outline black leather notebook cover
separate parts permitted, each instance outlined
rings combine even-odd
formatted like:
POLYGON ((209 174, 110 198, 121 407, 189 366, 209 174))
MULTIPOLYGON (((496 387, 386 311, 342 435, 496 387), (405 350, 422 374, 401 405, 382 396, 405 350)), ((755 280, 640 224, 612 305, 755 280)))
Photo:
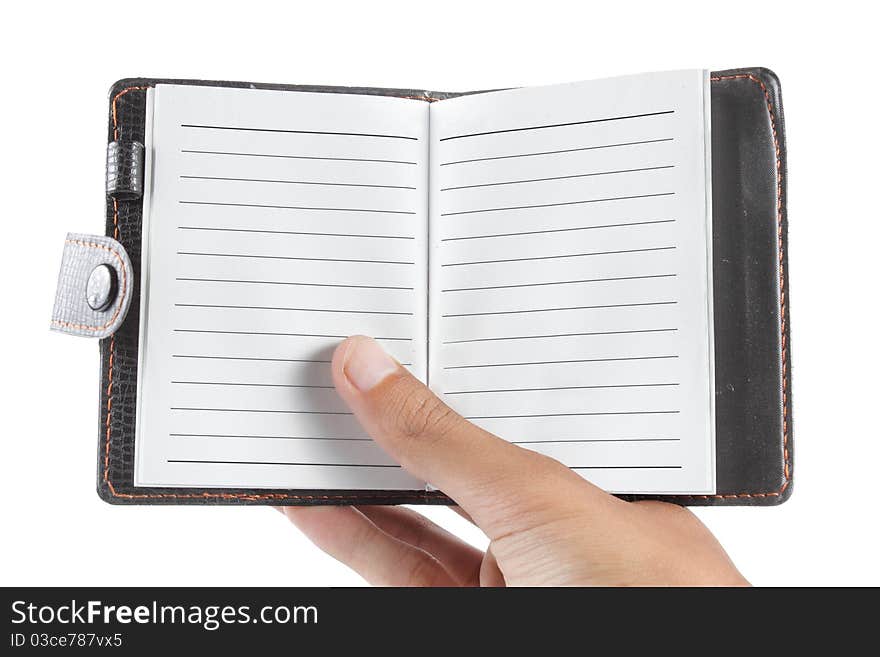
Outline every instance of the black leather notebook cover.
MULTIPOLYGON (((792 431, 791 364, 787 265, 786 152, 780 84, 774 73, 761 67, 717 72, 711 75, 711 100, 716 422, 716 495, 622 496, 628 499, 654 498, 689 505, 773 505, 785 501, 792 492, 792 431)), ((133 486, 140 291, 136 285, 130 311, 117 333, 101 341, 101 383, 99 417, 98 492, 105 501, 116 504, 448 504, 453 502, 440 491, 400 491, 149 488, 133 486)), ((352 88, 133 78, 117 81, 110 93, 108 141, 144 141, 146 89, 158 83, 191 84, 316 92, 403 96, 431 101, 462 95, 401 89, 352 88)), ((106 233, 120 242, 130 255, 136 282, 140 275, 142 199, 107 198, 106 233)))

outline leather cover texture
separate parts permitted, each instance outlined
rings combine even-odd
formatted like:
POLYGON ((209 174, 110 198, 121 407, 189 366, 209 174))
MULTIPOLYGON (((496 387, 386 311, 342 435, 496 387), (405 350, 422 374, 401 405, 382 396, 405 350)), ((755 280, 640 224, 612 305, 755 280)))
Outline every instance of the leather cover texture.
MULTIPOLYGON (((780 83, 773 72, 759 67, 716 72, 711 75, 711 107, 716 420, 716 495, 622 496, 628 499, 654 498, 685 505, 773 505, 785 501, 792 492, 793 465, 791 359, 787 271, 786 154, 780 83)), ((135 288, 130 311, 116 333, 100 342, 102 377, 99 408, 98 493, 105 501, 117 504, 447 504, 454 503, 440 491, 386 491, 147 488, 132 486, 133 476, 140 292, 135 288)), ((134 78, 117 81, 110 91, 108 142, 144 142, 146 89, 158 83, 167 83, 315 92, 399 96, 435 101, 462 94, 413 90, 282 85, 252 83, 134 78)), ((107 197, 107 235, 120 242, 129 255, 136 277, 140 272, 142 199, 107 197)))
POLYGON ((107 146, 106 175, 105 189, 108 196, 116 198, 140 198, 143 194, 143 189, 145 154, 145 149, 143 144, 139 142, 132 142, 110 141, 107 146))

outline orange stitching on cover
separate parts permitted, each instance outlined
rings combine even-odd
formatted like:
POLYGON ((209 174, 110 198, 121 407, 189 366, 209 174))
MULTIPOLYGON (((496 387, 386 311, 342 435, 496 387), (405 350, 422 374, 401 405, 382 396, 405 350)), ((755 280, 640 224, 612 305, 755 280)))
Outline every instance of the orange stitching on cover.
POLYGON ((113 199, 114 217, 114 239, 118 241, 119 237, 119 228, 116 219, 118 216, 118 203, 116 198, 113 199))
POLYGON ((110 459, 109 455, 111 435, 111 417, 113 392, 113 364, 115 353, 115 335, 112 335, 110 343, 110 352, 108 370, 108 384, 106 392, 108 397, 107 402, 107 413, 105 423, 105 440, 103 477, 111 492, 115 495, 115 491, 112 485, 109 481, 109 475, 110 459))
MULTIPOLYGON (((118 139, 117 101, 124 95, 135 90, 146 90, 149 86, 132 86, 124 89, 119 92, 113 97, 111 107, 112 120, 114 128, 114 140, 118 139)), ((116 217, 114 214, 114 223, 116 223, 116 217)))
MULTIPOLYGON (((764 94, 768 110, 775 149, 777 184, 777 209, 781 322, 781 356, 782 380, 784 481, 779 490, 765 493, 749 493, 679 496, 695 499, 720 499, 777 497, 783 494, 790 484, 787 402, 787 377, 788 365, 785 332, 784 248, 782 220, 782 183, 781 150, 771 96, 763 81, 751 74, 738 74, 709 78, 714 82, 727 80, 748 79, 757 84, 764 94)), ((112 369, 115 352, 115 336, 111 336, 108 374, 106 430, 103 479, 112 496, 130 499, 153 498, 190 499, 238 499, 249 501, 268 499, 328 499, 356 501, 365 497, 399 497, 405 495, 392 492, 375 495, 363 493, 356 496, 336 495, 300 495, 275 493, 265 494, 204 493, 198 494, 129 494, 117 492, 109 479, 112 399, 112 369)), ((116 94, 112 101, 112 118, 114 126, 114 139, 118 137, 116 102, 123 95, 133 90, 142 90, 148 87, 129 87, 116 94)), ((118 205, 114 198, 114 235, 118 240, 118 205)))
POLYGON ((115 250, 107 246, 94 243, 67 239, 65 243, 78 245, 87 248, 95 248, 104 250, 109 252, 117 259, 122 275, 121 291, 119 297, 119 302, 113 315, 108 322, 101 326, 94 326, 72 323, 54 319, 51 321, 54 325, 83 330, 94 331, 99 331, 104 329, 113 324, 117 318, 122 308, 122 302, 125 297, 127 286, 125 266, 121 257, 115 250))

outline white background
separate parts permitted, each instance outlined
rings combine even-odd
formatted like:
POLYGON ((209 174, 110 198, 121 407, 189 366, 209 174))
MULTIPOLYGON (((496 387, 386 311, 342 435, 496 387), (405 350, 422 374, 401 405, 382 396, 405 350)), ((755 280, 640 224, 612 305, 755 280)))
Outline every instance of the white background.
MULTIPOLYGON (((878 146, 875 24, 861 3, 836 2, 820 11, 778 7, 768 2, 704 3, 402 2, 310 3, 142 2, 14 3, 4 9, 1 55, 0 131, 2 235, 0 332, 2 417, 0 583, 8 585, 341 585, 361 583, 357 575, 318 552, 271 508, 115 507, 101 502, 94 491, 98 432, 98 350, 95 341, 49 333, 48 326, 64 235, 68 231, 102 233, 104 224, 103 180, 108 88, 118 77, 148 76, 463 90, 554 83, 644 71, 697 67, 713 69, 758 65, 773 68, 782 80, 788 140, 791 298, 796 463, 794 496, 779 508, 721 508, 697 510, 747 577, 756 584, 880 584, 877 473, 880 451, 876 395, 877 370, 878 146)), ((479 543, 476 532, 445 508, 427 512, 479 543)))

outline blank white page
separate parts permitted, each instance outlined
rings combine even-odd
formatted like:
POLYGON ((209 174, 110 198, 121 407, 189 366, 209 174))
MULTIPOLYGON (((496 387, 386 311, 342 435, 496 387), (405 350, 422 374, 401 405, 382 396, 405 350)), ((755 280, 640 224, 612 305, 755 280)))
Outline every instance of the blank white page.
POLYGON ((420 101, 380 97, 189 86, 159 85, 148 94, 148 176, 145 206, 135 485, 156 486, 389 489, 421 489, 425 485, 402 471, 363 431, 332 388, 329 363, 333 348, 346 336, 359 333, 375 336, 398 360, 424 379, 426 367, 426 246, 428 105, 420 101))
POLYGON ((461 414, 501 437, 558 459, 601 487, 617 493, 714 493, 714 442, 711 298, 708 77, 704 71, 683 71, 473 95, 433 104, 431 109, 430 274, 430 383, 461 414))

